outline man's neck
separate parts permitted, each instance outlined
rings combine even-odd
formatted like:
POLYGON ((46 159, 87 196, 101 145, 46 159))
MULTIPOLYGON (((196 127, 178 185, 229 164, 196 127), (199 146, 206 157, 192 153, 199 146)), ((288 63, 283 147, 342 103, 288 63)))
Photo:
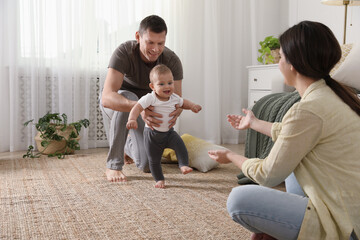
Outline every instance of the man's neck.
POLYGON ((146 62, 142 60, 148 67, 152 68, 156 66, 157 62, 158 61, 152 62, 146 62))

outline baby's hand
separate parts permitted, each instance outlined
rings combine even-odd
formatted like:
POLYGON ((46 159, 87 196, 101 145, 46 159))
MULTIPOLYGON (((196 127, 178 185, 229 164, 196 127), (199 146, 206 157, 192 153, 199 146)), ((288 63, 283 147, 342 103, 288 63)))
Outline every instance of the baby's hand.
POLYGON ((137 126, 137 121, 135 120, 129 120, 126 125, 127 129, 137 129, 138 125, 137 126))
POLYGON ((197 113, 203 108, 199 105, 195 104, 196 105, 192 106, 191 110, 195 113, 197 113))

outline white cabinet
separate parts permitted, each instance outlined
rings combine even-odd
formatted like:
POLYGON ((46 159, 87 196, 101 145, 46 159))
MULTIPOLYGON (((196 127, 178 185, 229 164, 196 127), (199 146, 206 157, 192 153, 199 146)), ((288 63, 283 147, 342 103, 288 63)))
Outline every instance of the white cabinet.
POLYGON ((248 96, 248 105, 249 107, 253 105, 261 98, 267 95, 272 93, 276 93, 295 90, 293 88, 289 87, 284 84, 284 78, 278 67, 278 64, 271 64, 267 65, 263 65, 249 66, 247 67, 248 71, 248 89, 249 87, 248 96))

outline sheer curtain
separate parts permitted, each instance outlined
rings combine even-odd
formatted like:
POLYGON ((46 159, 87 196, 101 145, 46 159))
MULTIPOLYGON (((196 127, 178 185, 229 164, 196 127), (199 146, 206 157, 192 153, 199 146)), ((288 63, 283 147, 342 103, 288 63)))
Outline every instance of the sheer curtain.
POLYGON ((186 132, 215 143, 237 143, 244 139, 244 133, 232 129, 226 120, 226 115, 232 113, 240 113, 241 109, 247 105, 247 72, 245 66, 250 65, 252 61, 251 57, 250 14, 250 1, 223 1, 212 0, 208 1, 186 1, 182 8, 180 31, 179 36, 188 36, 179 42, 178 50, 184 65, 185 73, 183 84, 183 96, 198 102, 203 106, 203 110, 197 115, 188 111, 182 113, 180 121, 180 132, 186 132))
MULTIPOLYGON (((188 133, 215 143, 236 143, 243 141, 245 133, 232 130, 226 120, 226 113, 240 113, 241 109, 247 106, 247 75, 246 66, 255 63, 257 43, 269 32, 276 34, 280 32, 279 19, 259 21, 258 9, 268 1, 254 0, 241 1, 233 0, 179 0, 175 1, 161 0, 40 0, 36 1, 22 0, 1 0, 0 5, 0 84, 0 152, 23 150, 30 144, 34 144, 35 129, 21 125, 26 121, 32 119, 36 120, 47 112, 55 112, 66 113, 70 122, 88 117, 91 123, 90 127, 82 132, 81 149, 106 146, 106 138, 97 101, 100 90, 106 75, 108 61, 114 49, 122 42, 133 38, 140 22, 146 15, 157 14, 164 18, 168 26, 167 46, 179 55, 184 67, 183 96, 203 105, 203 109, 198 115, 185 110, 176 124, 179 134, 188 133), (260 32, 255 29, 264 24, 272 27, 260 32)), ((276 10, 287 0, 272 0, 268 7, 276 10)), ((274 14, 267 8, 264 13, 274 14)))
POLYGON ((243 107, 247 109, 248 83, 248 74, 246 66, 257 64, 257 60, 259 44, 266 36, 272 35, 277 36, 288 27, 288 0, 250 0, 246 1, 232 0, 198 0, 194 1, 188 0, 174 1, 172 8, 176 10, 171 14, 176 18, 170 18, 172 25, 170 31, 175 29, 176 33, 168 42, 180 57, 184 66, 183 96, 203 105, 203 110, 197 114, 187 111, 183 112, 178 122, 180 134, 188 133, 215 143, 231 143, 236 144, 244 141, 246 132, 234 130, 227 121, 226 114, 240 114, 243 107))
POLYGON ((1 90, 2 100, 2 117, 1 132, 6 132, 1 138, 1 151, 13 151, 26 149, 27 145, 34 144, 35 127, 24 127, 23 123, 28 120, 33 119, 37 120, 47 112, 57 112, 67 114, 69 122, 76 121, 87 117, 91 122, 90 128, 82 132, 83 140, 81 144, 83 148, 95 147, 96 143, 94 134, 96 123, 94 112, 96 105, 96 99, 92 97, 95 93, 97 77, 97 31, 92 28, 97 24, 94 17, 95 3, 86 1, 58 1, 54 0, 34 1, 17 0, 11 1, 2 1, 2 14, 4 20, 1 24, 1 33, 7 33, 2 36, 1 49, 6 49, 1 55, 1 78, 2 86, 1 90))

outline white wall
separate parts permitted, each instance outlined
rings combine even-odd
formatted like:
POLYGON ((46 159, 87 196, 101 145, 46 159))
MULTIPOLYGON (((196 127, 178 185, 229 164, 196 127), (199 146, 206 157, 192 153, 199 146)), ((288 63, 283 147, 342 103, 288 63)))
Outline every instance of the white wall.
MULTIPOLYGON (((299 22, 304 20, 317 21, 321 22, 328 26, 334 33, 340 44, 344 43, 343 42, 344 26, 345 6, 333 6, 321 4, 321 0, 289 0, 289 27, 299 22)), ((346 43, 352 43, 360 40, 360 6, 349 6, 347 16, 347 30, 346 43)))
POLYGON ((347 17, 348 15, 347 22, 347 43, 349 43, 360 42, 360 6, 350 6, 352 7, 348 7, 348 12, 347 17))
POLYGON ((251 20, 250 24, 251 32, 251 45, 252 55, 257 57, 253 58, 252 59, 251 65, 257 65, 261 64, 257 62, 258 50, 260 46, 259 42, 264 40, 265 37, 272 35, 272 36, 279 37, 288 27, 288 20, 289 16, 288 12, 289 6, 288 0, 250 0, 251 8, 251 14, 250 12, 251 20))

